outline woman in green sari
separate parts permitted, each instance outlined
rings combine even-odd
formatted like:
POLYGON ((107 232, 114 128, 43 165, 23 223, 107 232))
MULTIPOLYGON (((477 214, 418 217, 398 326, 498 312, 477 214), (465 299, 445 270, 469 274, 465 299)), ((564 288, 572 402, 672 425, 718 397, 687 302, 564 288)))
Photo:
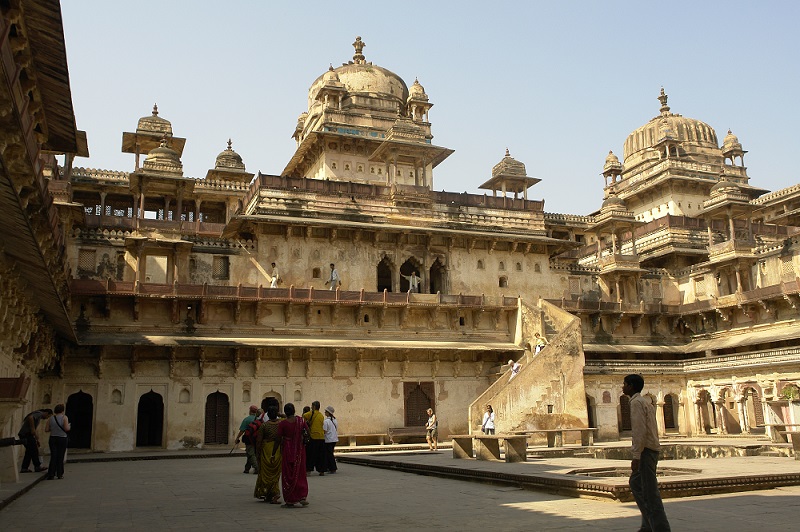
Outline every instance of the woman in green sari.
POLYGON ((277 435, 279 422, 278 417, 278 407, 270 404, 266 413, 267 420, 259 428, 256 439, 256 452, 260 462, 260 467, 253 497, 262 498, 265 502, 280 504, 280 490, 279 483, 281 472, 281 453, 277 435))

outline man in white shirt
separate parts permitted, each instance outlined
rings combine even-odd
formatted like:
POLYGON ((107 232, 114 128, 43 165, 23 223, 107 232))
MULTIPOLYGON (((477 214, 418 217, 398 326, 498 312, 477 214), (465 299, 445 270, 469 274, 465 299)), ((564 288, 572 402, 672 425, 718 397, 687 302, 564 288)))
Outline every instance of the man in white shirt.
POLYGON ((280 276, 275 262, 271 262, 272 272, 270 285, 270 288, 277 288, 280 281, 280 276))
POLYGON ((341 282, 339 274, 335 267, 335 263, 330 263, 330 269, 331 271, 329 280, 325 282, 325 286, 326 285, 330 284, 329 290, 336 290, 341 284, 341 282))
POLYGON ((656 472, 660 449, 654 406, 649 399, 640 395, 644 385, 644 380, 641 375, 631 374, 624 378, 622 390, 624 394, 630 397, 630 404, 632 439, 632 457, 631 468, 632 472, 629 482, 631 490, 642 516, 640 532, 670 532, 670 526, 666 516, 657 483, 656 472))
POLYGON ((412 275, 408 276, 401 274, 403 278, 405 278, 409 283, 409 291, 417 293, 419 292, 419 287, 421 283, 421 279, 418 276, 418 274, 415 270, 412 275))

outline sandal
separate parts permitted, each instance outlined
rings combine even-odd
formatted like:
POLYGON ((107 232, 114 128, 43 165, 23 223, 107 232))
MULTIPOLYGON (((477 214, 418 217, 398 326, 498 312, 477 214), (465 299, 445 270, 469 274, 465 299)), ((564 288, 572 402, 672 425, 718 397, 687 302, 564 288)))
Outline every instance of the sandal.
POLYGON ((294 504, 286 503, 281 505, 281 508, 293 508, 295 507, 294 504))
POLYGON ((309 505, 309 502, 305 499, 303 499, 298 502, 302 505, 301 506, 305 507, 309 505))
POLYGON ((270 505, 271 504, 280 504, 280 498, 279 496, 276 496, 269 500, 270 505))

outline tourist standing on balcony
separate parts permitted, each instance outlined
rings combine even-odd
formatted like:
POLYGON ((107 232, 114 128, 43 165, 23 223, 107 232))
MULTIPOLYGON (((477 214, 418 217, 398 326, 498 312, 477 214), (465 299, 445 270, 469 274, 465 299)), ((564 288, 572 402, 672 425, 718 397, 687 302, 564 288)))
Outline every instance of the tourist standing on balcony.
POLYGON ((421 280, 418 276, 418 272, 414 271, 413 270, 412 275, 408 276, 404 275, 401 272, 402 277, 406 279, 409 283, 409 291, 416 293, 419 293, 419 288, 421 284, 421 280))
POLYGON ((486 405, 486 412, 484 413, 482 425, 482 432, 489 435, 495 435, 495 415, 493 409, 491 405, 486 405))
POLYGON ((438 420, 432 409, 430 408, 426 410, 429 417, 426 424, 426 440, 429 446, 429 451, 434 451, 438 450, 438 420))
POLYGON ((341 280, 338 271, 335 267, 334 263, 330 263, 330 276, 329 280, 325 282, 325 286, 326 285, 330 284, 329 290, 336 290, 341 284, 341 280))
POLYGON ((49 419, 54 412, 50 409, 40 409, 27 414, 23 420, 23 424, 17 435, 23 443, 25 451, 20 473, 30 473, 29 466, 33 462, 35 472, 41 472, 45 470, 41 465, 38 448, 40 444, 36 430, 40 421, 49 419))
POLYGON ((272 269, 270 285, 270 288, 277 288, 281 280, 277 267, 275 262, 272 262, 271 265, 272 269))
POLYGON ((534 336, 535 345, 534 348, 534 354, 538 354, 548 343, 545 337, 541 335, 537 332, 534 336))
POLYGON ((622 390, 624 394, 630 397, 630 407, 632 438, 632 451, 631 474, 629 482, 631 490, 642 516, 640 531, 665 532, 671 530, 666 516, 658 487, 656 475, 660 446, 654 406, 650 400, 640 394, 644 386, 644 380, 641 375, 631 374, 624 378, 622 390))

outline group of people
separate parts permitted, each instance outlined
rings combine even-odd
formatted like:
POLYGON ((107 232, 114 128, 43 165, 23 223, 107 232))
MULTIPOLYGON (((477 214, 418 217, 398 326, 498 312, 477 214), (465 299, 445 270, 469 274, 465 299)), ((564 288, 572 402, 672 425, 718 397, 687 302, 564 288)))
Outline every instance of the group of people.
POLYGON ((286 403, 280 416, 278 399, 266 398, 262 403, 262 410, 252 405, 248 416, 243 419, 236 441, 237 445, 248 432, 248 426, 257 426, 254 439, 245 440, 247 458, 244 474, 252 468, 258 476, 253 496, 273 504, 280 504, 283 496, 283 507, 290 508, 296 505, 307 506, 308 486, 307 477, 316 470, 320 476, 336 473, 338 468, 334 456, 335 447, 338 440, 338 424, 334 407, 328 406, 321 414, 319 401, 314 401, 310 407, 305 407, 303 415, 298 415, 294 404, 286 403))
POLYGON ((56 478, 63 479, 64 473, 64 466, 68 443, 68 434, 71 429, 71 425, 65 413, 65 408, 63 404, 57 404, 54 409, 45 408, 31 412, 24 417, 22 427, 18 432, 18 436, 25 450, 20 473, 31 473, 29 468, 32 463, 35 472, 42 472, 46 470, 41 463, 39 452, 40 443, 37 431, 40 422, 46 421, 45 431, 50 434, 48 443, 50 452, 50 461, 47 470, 47 479, 52 480, 56 478))

